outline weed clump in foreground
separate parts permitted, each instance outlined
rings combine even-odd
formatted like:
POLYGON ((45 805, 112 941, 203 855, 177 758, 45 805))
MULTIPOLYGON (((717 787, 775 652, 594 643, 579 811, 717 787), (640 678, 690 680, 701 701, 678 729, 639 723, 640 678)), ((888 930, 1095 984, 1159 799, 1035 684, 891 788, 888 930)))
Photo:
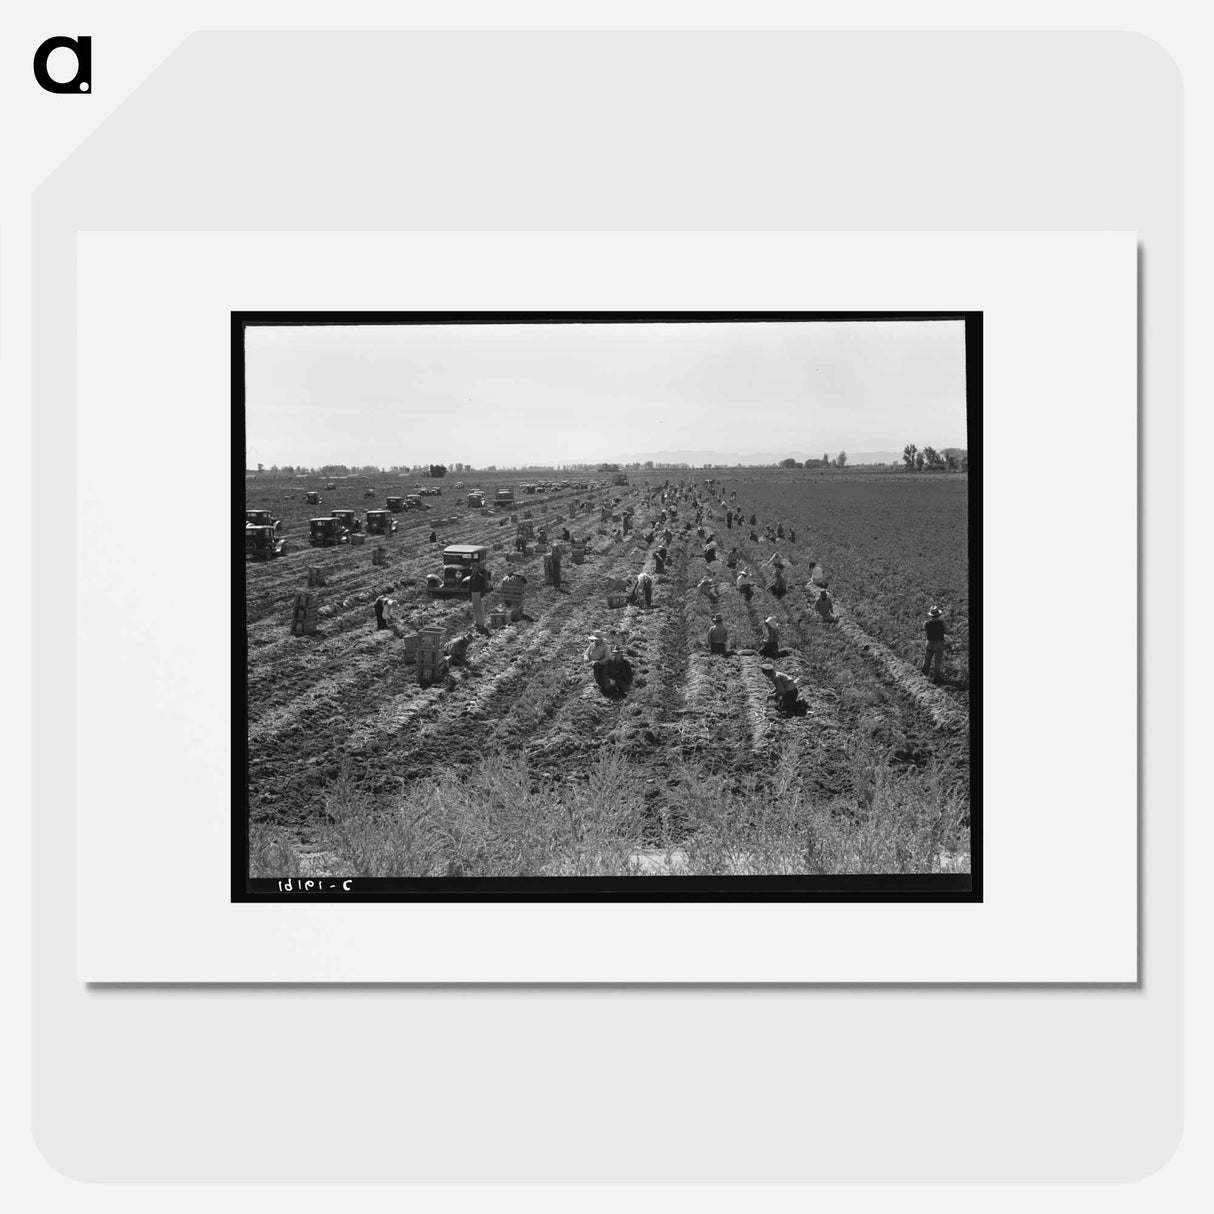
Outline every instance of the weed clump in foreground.
MULTIPOLYGON (((532 771, 523 755, 493 756, 468 769, 441 769, 429 781, 408 786, 396 797, 376 798, 357 787, 347 771, 333 784, 326 799, 327 823, 316 845, 326 875, 376 877, 596 876, 673 871, 684 875, 745 874, 920 873, 938 869, 945 855, 954 871, 969 869, 968 803, 963 790, 932 769, 905 772, 868 753, 856 756, 853 795, 815 801, 790 753, 769 773, 741 781, 687 763, 660 774, 615 750, 604 750, 583 774, 565 780, 532 771), (678 857, 672 865, 644 864, 654 853, 678 857)), ((261 831, 252 849, 252 875, 277 876, 299 870, 299 859, 280 840, 261 831)))

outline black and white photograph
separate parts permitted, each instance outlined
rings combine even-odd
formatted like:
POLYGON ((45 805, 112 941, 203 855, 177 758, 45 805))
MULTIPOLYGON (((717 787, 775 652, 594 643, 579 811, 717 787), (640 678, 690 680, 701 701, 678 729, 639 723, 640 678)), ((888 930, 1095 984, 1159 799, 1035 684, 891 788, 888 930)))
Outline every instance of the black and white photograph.
POLYGON ((299 887, 390 898, 980 898, 980 821, 971 751, 979 702, 981 314, 977 313, 232 313, 234 492, 243 494, 243 572, 234 564, 234 633, 246 646, 233 719, 245 796, 233 805, 233 899, 275 898, 299 887))

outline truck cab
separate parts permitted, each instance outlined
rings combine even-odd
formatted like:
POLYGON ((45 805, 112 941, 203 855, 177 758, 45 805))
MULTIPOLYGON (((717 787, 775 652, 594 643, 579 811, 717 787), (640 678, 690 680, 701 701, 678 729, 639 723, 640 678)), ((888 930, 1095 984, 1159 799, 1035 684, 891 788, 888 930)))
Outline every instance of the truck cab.
POLYGON ((390 510, 383 509, 366 511, 366 532, 371 535, 391 535, 396 527, 390 510))
POLYGON ((400 496, 390 496, 386 498, 386 508, 393 513, 402 513, 405 509, 404 498, 400 496))
POLYGON ((344 530, 339 520, 332 516, 311 519, 309 523, 309 543, 313 546, 325 547, 338 545, 345 539, 344 530))
POLYGON ((281 520, 273 517, 271 511, 262 509, 246 509, 246 524, 271 527, 276 532, 281 531, 281 520))
POLYGON ((356 532, 361 530, 361 524, 356 515, 354 510, 345 509, 331 511, 331 516, 344 528, 351 531, 356 532))

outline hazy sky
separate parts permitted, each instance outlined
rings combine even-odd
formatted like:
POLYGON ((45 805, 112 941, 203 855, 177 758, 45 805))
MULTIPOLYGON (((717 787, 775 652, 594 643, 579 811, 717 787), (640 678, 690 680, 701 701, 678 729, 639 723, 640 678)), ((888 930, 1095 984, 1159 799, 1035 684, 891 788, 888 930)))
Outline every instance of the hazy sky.
POLYGON ((964 324, 959 321, 662 324, 299 326, 252 327, 246 330, 247 465, 468 463, 474 466, 592 462, 665 451, 777 452, 803 459, 825 453, 900 450, 906 444, 966 447, 964 324))

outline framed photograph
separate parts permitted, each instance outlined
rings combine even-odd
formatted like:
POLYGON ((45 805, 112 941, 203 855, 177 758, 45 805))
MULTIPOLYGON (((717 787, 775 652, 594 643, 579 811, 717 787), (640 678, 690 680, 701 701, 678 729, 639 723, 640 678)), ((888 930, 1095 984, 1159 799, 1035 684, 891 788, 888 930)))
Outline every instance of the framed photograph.
POLYGON ((233 898, 280 900, 303 890, 318 899, 981 899, 974 704, 980 704, 982 315, 975 313, 468 313, 233 313, 234 511, 245 540, 235 549, 233 636, 245 640, 233 716, 245 796, 233 799, 233 898))
POLYGON ((1132 233, 174 233, 82 233, 77 364, 81 468, 79 701, 80 973, 93 980, 701 982, 1095 980, 1136 972, 1134 596, 1109 593, 1066 637, 1066 679, 1104 712, 1080 712, 1052 691, 1059 654, 1042 640, 1051 602, 1074 602, 1124 560, 1135 508, 1131 481, 1100 491, 1100 526, 1059 527, 1090 512, 1089 476, 1042 481, 1032 461, 1042 442, 1133 466, 1136 250, 1132 233), (199 496, 198 524, 155 550, 155 584, 112 571, 149 568, 146 533, 107 527, 116 468, 136 460, 158 501, 199 496), (137 718, 140 762, 123 760, 137 718))

